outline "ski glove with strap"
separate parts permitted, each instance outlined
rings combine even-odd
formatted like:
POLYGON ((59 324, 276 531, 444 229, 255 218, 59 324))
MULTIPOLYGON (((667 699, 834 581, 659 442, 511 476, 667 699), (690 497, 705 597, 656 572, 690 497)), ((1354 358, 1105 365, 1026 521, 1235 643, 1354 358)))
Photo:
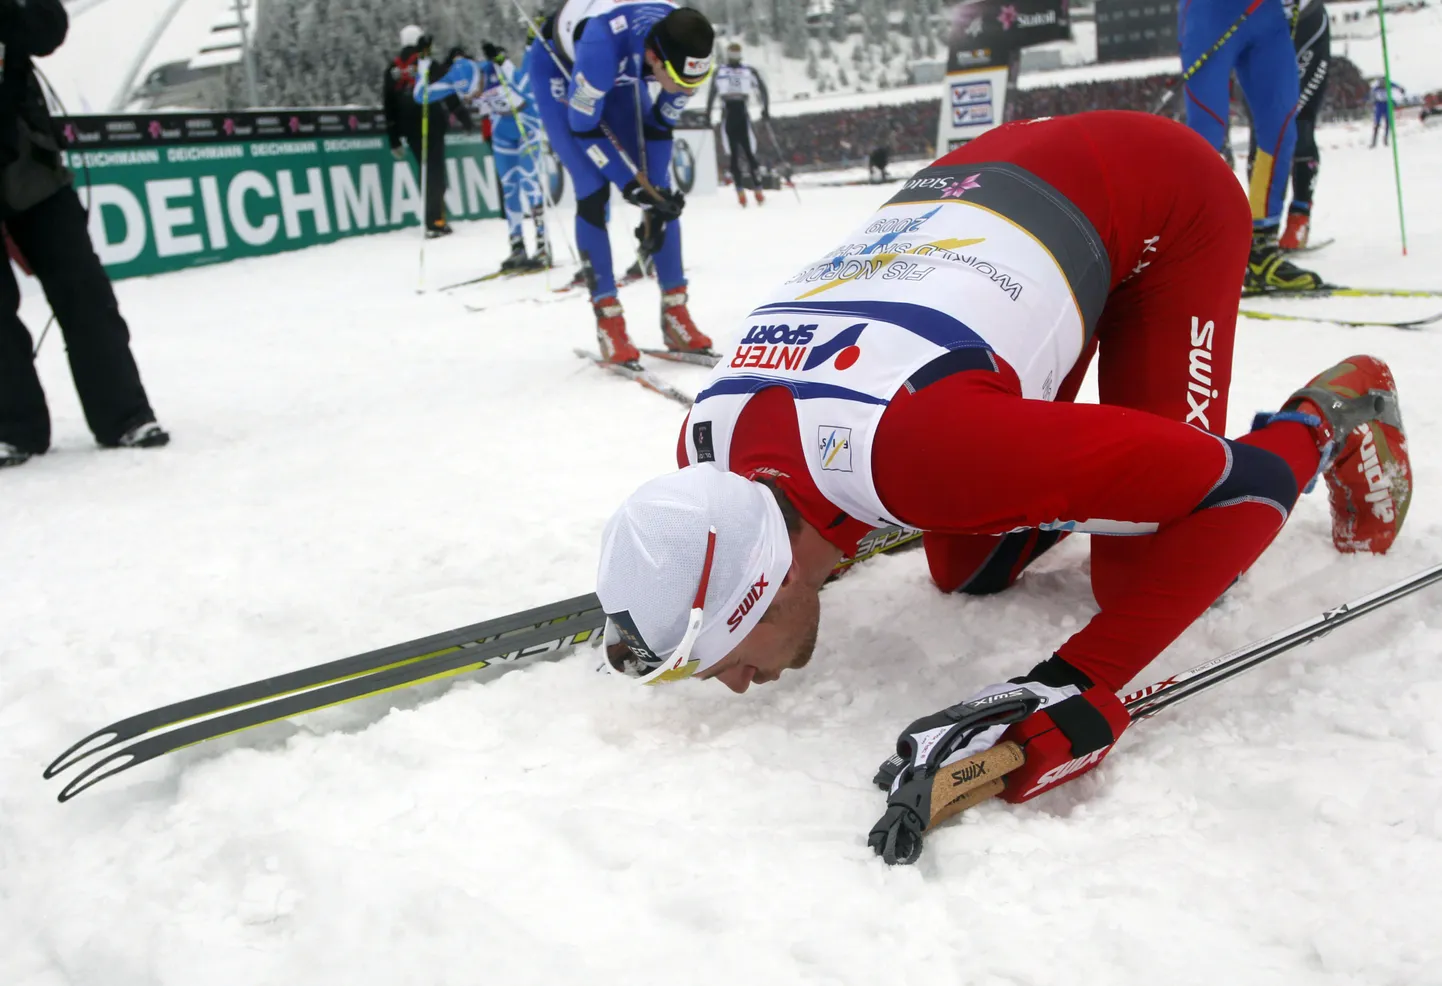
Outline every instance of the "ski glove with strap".
POLYGON ((1115 694, 1094 685, 1084 674, 1054 656, 1021 678, 985 688, 969 700, 913 722, 898 738, 897 754, 883 763, 874 781, 889 792, 888 809, 869 835, 868 844, 890 864, 914 862, 920 856, 923 833, 953 814, 998 794, 1010 802, 1024 801, 1096 766, 1131 720, 1115 694))
POLYGON ((656 189, 656 194, 660 196, 659 200, 638 181, 634 179, 622 189, 622 196, 631 204, 647 210, 654 219, 669 221, 679 218, 685 206, 685 194, 673 189, 656 189))

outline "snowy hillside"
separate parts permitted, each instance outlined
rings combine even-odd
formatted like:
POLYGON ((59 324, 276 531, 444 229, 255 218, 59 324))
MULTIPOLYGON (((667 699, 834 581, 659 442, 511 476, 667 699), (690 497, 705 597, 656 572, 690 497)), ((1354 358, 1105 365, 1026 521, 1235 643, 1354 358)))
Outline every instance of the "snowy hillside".
MULTIPOLYGON (((671 468, 682 409, 571 356, 592 340, 592 315, 582 300, 552 304, 539 279, 416 296, 416 233, 398 233, 116 285, 154 406, 176 440, 162 451, 100 451, 91 446, 56 337, 38 356, 55 423, 55 450, 0 477, 0 738, 0 982, 8 986, 376 986, 978 983, 1299 986, 1437 983, 1442 902, 1442 595, 1434 588, 1130 731, 1100 771, 1024 806, 985 805, 934 834, 918 867, 887 869, 864 845, 883 804, 870 776, 907 721, 1033 664, 1093 611, 1084 538, 1065 542, 1008 594, 980 599, 938 595, 918 554, 873 560, 823 594, 821 643, 811 667, 741 698, 710 682, 647 690, 597 673, 593 652, 479 683, 459 679, 331 710, 170 755, 59 806, 41 765, 92 727, 163 703, 590 590, 603 521, 637 481, 671 468)), ((1144 674, 1151 681, 1437 563, 1442 556, 1442 392, 1435 383, 1442 331, 1353 330, 1306 323, 1242 323, 1229 434, 1333 361, 1364 349, 1392 361, 1410 434, 1416 493, 1403 537, 1387 557, 1339 557, 1330 546, 1324 496, 1310 495, 1257 567, 1144 674)), ((853 186, 781 194, 744 212, 725 196, 696 197, 685 216, 694 313, 722 345, 738 338, 750 306, 884 199, 888 190, 853 186)), ((1338 242, 1308 259, 1326 276, 1350 283, 1442 287, 1442 214, 1421 193, 1442 167, 1442 132, 1403 121, 1412 255, 1398 256, 1389 161, 1357 127, 1326 129, 1316 232, 1338 242)), ((432 284, 487 270, 505 253, 503 225, 484 222, 426 247, 432 284)), ((654 284, 623 291, 636 340, 657 342, 654 284)), ((1378 301, 1294 302, 1296 312, 1384 311, 1378 301)), ((21 315, 38 333, 47 308, 28 280, 21 315)), ((677 366, 660 372, 693 391, 703 371, 677 366)), ((1385 311, 1421 314, 1438 302, 1393 301, 1385 311)))
MULTIPOLYGON (((169 62, 188 62, 203 58, 213 63, 218 56, 201 56, 202 49, 239 39, 236 31, 216 31, 217 27, 236 23, 231 0, 79 0, 66 6, 71 22, 65 42, 54 54, 36 61, 66 109, 72 113, 105 113, 126 108, 128 95, 155 69, 169 62)), ((253 11, 258 0, 250 0, 247 6, 253 11)))

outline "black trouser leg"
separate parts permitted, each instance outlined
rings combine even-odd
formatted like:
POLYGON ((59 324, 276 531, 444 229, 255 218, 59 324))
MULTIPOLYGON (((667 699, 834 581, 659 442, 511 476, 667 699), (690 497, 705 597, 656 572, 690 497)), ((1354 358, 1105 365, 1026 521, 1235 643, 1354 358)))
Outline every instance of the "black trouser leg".
POLYGON ((733 178, 738 189, 745 187, 741 179, 741 156, 743 152, 750 159, 752 183, 755 186, 756 166, 754 155, 750 146, 749 126, 745 113, 732 111, 726 114, 726 133, 731 152, 731 167, 733 178))
POLYGON ((1296 31, 1300 85, 1300 96, 1296 116, 1297 138, 1293 160, 1291 213, 1310 214, 1319 169, 1320 157, 1315 135, 1315 125, 1325 96, 1330 64, 1330 33, 1325 13, 1319 4, 1306 24, 1299 24, 1296 31))
POLYGON ((0 440, 32 453, 41 453, 48 449, 50 438, 50 422, 43 392, 32 359, 32 338, 18 316, 19 290, 8 257, 0 277, 0 440))
POLYGON ((1319 154, 1315 137, 1315 122, 1311 119, 1297 119, 1297 143, 1293 161, 1292 190, 1293 196, 1289 211, 1295 213, 1310 214, 1313 197, 1319 169, 1319 154))
POLYGON ((424 161, 425 189, 424 213, 426 226, 437 225, 444 220, 444 199, 447 181, 445 155, 444 132, 437 133, 435 127, 427 134, 428 145, 424 159, 422 155, 422 144, 418 133, 406 134, 406 140, 417 163, 419 176, 424 161))
POLYGON ((428 153, 428 181, 426 208, 427 224, 438 225, 445 221, 445 206, 444 201, 447 185, 446 155, 443 128, 431 127, 430 146, 428 153))
POLYGON ((90 430, 102 445, 114 445, 128 429, 154 419, 129 344, 129 328, 121 315, 110 281, 93 249, 88 233, 86 215, 74 190, 68 186, 32 208, 7 220, 8 228, 42 286, 64 337, 73 378, 90 430))

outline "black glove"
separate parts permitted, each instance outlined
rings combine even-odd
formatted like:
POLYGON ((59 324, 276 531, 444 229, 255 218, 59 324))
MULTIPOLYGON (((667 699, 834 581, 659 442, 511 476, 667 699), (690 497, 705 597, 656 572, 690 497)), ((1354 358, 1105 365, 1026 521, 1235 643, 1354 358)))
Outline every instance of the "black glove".
MULTIPOLYGON (((1008 683, 983 690, 978 696, 911 723, 898 738, 897 755, 884 762, 874 781, 889 790, 887 811, 868 834, 868 845, 889 864, 910 864, 921 855, 923 833, 972 789, 993 779, 985 767, 973 767, 942 775, 940 792, 936 784, 944 762, 956 755, 991 749, 1009 725, 1034 712, 1046 699, 1025 686, 1008 683)), ((994 769, 997 775, 1021 764, 1017 761, 994 769)))
POLYGON ((491 42, 487 41, 482 44, 481 49, 486 59, 496 63, 503 61, 505 57, 505 50, 501 47, 491 42))
POLYGON ((648 211, 654 220, 671 221, 679 218, 684 208, 685 202, 684 194, 677 190, 669 189, 656 189, 659 199, 642 185, 639 180, 634 179, 622 189, 622 196, 630 203, 648 211))

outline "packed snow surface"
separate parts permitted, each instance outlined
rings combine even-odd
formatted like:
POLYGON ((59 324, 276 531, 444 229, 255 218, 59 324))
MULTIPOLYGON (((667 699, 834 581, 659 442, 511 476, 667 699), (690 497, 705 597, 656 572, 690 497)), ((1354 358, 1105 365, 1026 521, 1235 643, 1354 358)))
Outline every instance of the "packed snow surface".
MULTIPOLYGON (((977 599, 937 594, 918 552, 873 560, 824 592, 821 644, 811 667, 739 697, 713 682, 648 689, 597 672, 595 651, 479 683, 462 678, 369 700, 186 750, 137 768, 61 806, 39 772, 62 748, 103 723, 190 696, 589 591, 602 524, 627 491, 672 465, 681 408, 573 357, 593 336, 585 301, 551 303, 542 276, 448 293, 415 294, 418 234, 412 231, 116 285, 153 403, 175 442, 161 451, 100 451, 91 444, 54 333, 38 357, 56 425, 53 452, 0 476, 0 982, 10 986, 257 986, 261 984, 698 984, 779 983, 1434 984, 1442 982, 1442 589, 1419 594, 1132 729, 1100 770, 1021 807, 990 802, 932 833, 918 866, 886 868, 864 843, 884 804, 870 777, 906 723, 1040 661, 1093 612, 1085 539, 1069 540, 1005 595, 977 599)), ((1433 565, 1442 557, 1442 327, 1415 332, 1245 320, 1239 330, 1230 434, 1337 359, 1365 350, 1392 362, 1409 430, 1417 490, 1404 535, 1387 557, 1340 557, 1330 546, 1325 499, 1310 495, 1258 565, 1141 677, 1151 682, 1433 565)), ((1429 183, 1442 169, 1442 134, 1407 121, 1402 132, 1411 253, 1400 256, 1389 155, 1365 149, 1363 130, 1326 129, 1315 234, 1337 242, 1306 259, 1329 278, 1349 284, 1442 287, 1442 218, 1429 183)), ((861 186, 782 192, 743 212, 727 195, 695 198, 685 218, 694 314, 723 345, 739 338, 749 308, 878 205, 892 189, 861 186)), ((431 286, 489 269, 505 254, 503 225, 491 221, 425 247, 431 286)), ((1294 301, 1295 312, 1431 313, 1442 301, 1294 301)), ((622 290, 635 339, 658 343, 656 287, 648 282, 622 290)), ((31 283, 21 313, 37 333, 49 313, 31 283)), ((705 371, 665 365, 656 371, 693 392, 705 371)), ((978 477, 1004 483, 1006 462, 977 462, 978 477)), ((617 206, 618 254, 632 223, 617 206)))

